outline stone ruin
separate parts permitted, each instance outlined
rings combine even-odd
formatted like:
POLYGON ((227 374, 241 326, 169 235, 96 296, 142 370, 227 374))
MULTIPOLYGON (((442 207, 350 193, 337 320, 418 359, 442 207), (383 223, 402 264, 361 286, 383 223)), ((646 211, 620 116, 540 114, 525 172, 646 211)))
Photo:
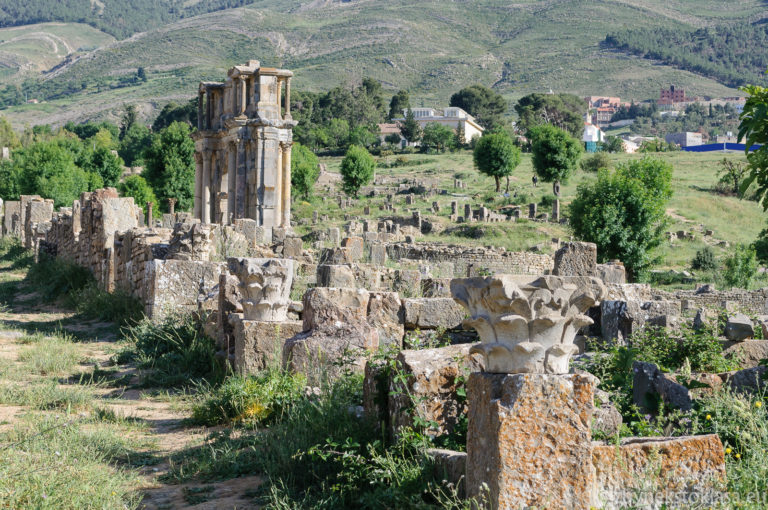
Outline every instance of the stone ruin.
MULTIPOLYGON (((201 83, 194 215, 171 212, 158 224, 144 224, 141 208, 111 188, 82 194, 72 205, 54 212, 52 203, 34 195, 3 203, 2 234, 19 237, 28 249, 66 259, 89 269, 104 289, 125 292, 143 301, 147 316, 156 321, 175 313, 198 311, 224 359, 240 374, 255 374, 275 365, 316 377, 338 375, 342 359, 365 374, 365 408, 392 436, 415 419, 403 394, 416 395, 415 415, 437 424, 435 433, 451 432, 462 416, 469 416, 468 453, 448 452, 453 472, 463 479, 467 495, 477 495, 487 487, 493 507, 605 508, 639 490, 644 474, 661 464, 670 479, 656 490, 659 495, 678 490, 713 496, 725 476, 722 446, 717 436, 623 440, 618 446, 591 441, 591 426, 615 432, 622 418, 613 407, 593 404, 597 381, 587 374, 569 373, 569 360, 584 349, 585 335, 623 343, 644 326, 675 328, 687 313, 698 310, 704 322, 708 310, 731 308, 760 315, 768 312, 768 291, 717 291, 710 286, 693 291, 662 292, 641 284, 628 284, 620 261, 598 264, 595 244, 558 241, 555 255, 413 241, 433 225, 417 210, 373 220, 349 217, 344 228, 317 228, 301 239, 291 230, 290 189, 290 72, 266 68, 253 61, 230 70, 226 84, 201 83), (409 377, 384 385, 391 390, 404 383, 407 391, 379 396, 378 374, 368 355, 381 347, 397 350, 397 362, 409 377), (469 372, 467 401, 458 398, 456 379, 469 372), (446 347, 424 348, 437 340, 452 344, 446 347)), ((757 364, 768 351, 751 343, 748 325, 732 321, 733 344, 757 364)), ((666 395, 676 381, 646 366, 646 389, 666 395)), ((490 222, 500 220, 489 210, 464 204, 466 221, 490 222)), ((453 201, 450 213, 458 219, 459 202, 453 201)), ((559 219, 559 204, 554 204, 552 219, 559 219)), ((722 376, 723 384, 739 376, 722 376)))

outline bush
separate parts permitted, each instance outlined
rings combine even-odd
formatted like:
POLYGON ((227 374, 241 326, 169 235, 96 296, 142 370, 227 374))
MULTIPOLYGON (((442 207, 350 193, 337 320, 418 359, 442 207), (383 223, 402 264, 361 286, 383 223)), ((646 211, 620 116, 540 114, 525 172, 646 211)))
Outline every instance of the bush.
POLYGON ((551 207, 554 203, 557 198, 555 196, 551 195, 543 195, 540 200, 539 205, 543 207, 551 207))
POLYGON ((611 169, 611 159, 605 152, 598 152, 582 159, 580 166, 583 171, 588 172, 596 172, 601 169, 611 169))
POLYGON ((296 142, 293 146, 291 164, 291 183, 297 195, 306 199, 310 198, 312 194, 314 186, 320 174, 319 161, 316 155, 308 148, 296 142))
POLYGON ((69 261, 48 256, 42 253, 39 257, 39 262, 31 266, 26 277, 27 282, 38 288, 44 299, 53 301, 68 294, 77 292, 95 283, 95 279, 89 270, 69 261))
POLYGON ((740 288, 747 289, 756 275, 758 268, 757 256, 754 248, 749 246, 740 245, 735 247, 733 253, 725 259, 724 263, 725 267, 723 274, 723 279, 727 285, 740 288))
POLYGON ((370 183, 373 177, 376 164, 374 159, 365 148, 353 145, 348 150, 341 164, 342 188, 347 195, 357 196, 361 187, 370 183))
POLYGON ((198 319, 191 314, 177 316, 172 315, 159 322, 154 322, 146 318, 125 330, 125 336, 133 345, 119 354, 117 362, 122 363, 136 359, 142 368, 151 369, 144 377, 143 384, 148 385, 173 386, 187 385, 202 380, 211 383, 221 382, 226 373, 223 363, 216 358, 216 349, 214 341, 201 333, 198 319))
POLYGON ((75 309, 85 317, 113 322, 121 326, 136 322, 141 319, 144 309, 142 302, 137 298, 120 289, 110 293, 105 291, 94 282, 84 287, 70 292, 67 299, 75 309))
POLYGON ((147 181, 139 175, 131 175, 118 185, 118 189, 123 197, 133 197, 135 205, 145 210, 147 202, 152 202, 155 206, 153 209, 154 216, 159 217, 161 214, 161 209, 154 191, 147 181))
POLYGON ((254 377, 233 376, 229 378, 204 401, 194 406, 193 418, 196 422, 210 426, 224 423, 241 422, 256 424, 264 424, 280 418, 288 407, 304 396, 303 390, 306 384, 305 376, 273 369, 254 377))
POLYGON ((702 249, 697 251, 691 262, 691 269, 698 270, 709 271, 717 268, 717 264, 714 252, 710 247, 705 247, 702 249))

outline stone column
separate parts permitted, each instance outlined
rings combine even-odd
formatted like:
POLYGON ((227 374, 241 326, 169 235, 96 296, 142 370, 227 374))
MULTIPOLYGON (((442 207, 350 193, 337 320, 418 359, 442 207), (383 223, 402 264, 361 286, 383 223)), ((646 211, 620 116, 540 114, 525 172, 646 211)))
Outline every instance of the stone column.
POLYGON ((553 203, 552 216, 551 218, 553 222, 559 222, 559 214, 560 206, 559 199, 555 199, 553 203))
POLYGON ((212 127, 212 107, 211 94, 210 90, 206 89, 206 118, 205 129, 210 130, 212 127))
POLYGON ((201 211, 201 216, 200 218, 202 223, 206 224, 210 223, 211 219, 210 213, 211 209, 211 190, 210 186, 211 180, 211 151, 205 150, 203 156, 202 190, 201 211))
POLYGON ((153 224, 153 203, 149 201, 147 203, 146 201, 147 213, 147 219, 146 224, 148 228, 152 228, 153 224))
POLYGON ((197 219, 202 219, 202 203, 203 193, 202 189, 203 175, 203 155, 199 152, 195 152, 196 169, 195 174, 195 187, 194 210, 194 217, 197 219))
POLYGON ((169 198, 168 200, 169 208, 169 214, 175 214, 175 206, 177 202, 177 199, 173 198, 169 198))
POLYGON ((290 99, 290 95, 291 87, 290 89, 291 82, 291 78, 287 76, 286 80, 285 103, 285 115, 284 120, 292 120, 291 112, 290 110, 291 106, 290 99))
POLYGON ((246 104, 247 96, 246 98, 247 89, 245 80, 245 76, 241 75, 239 76, 240 90, 240 102, 241 100, 239 111, 239 117, 244 117, 245 115, 246 104))
POLYGON ((227 172, 228 176, 227 183, 227 208, 228 222, 233 221, 237 218, 236 211, 236 191, 237 169, 237 141, 231 142, 227 145, 227 172))
POLYGON ((284 151, 284 147, 282 143, 279 143, 277 153, 277 162, 275 170, 276 171, 275 180, 275 191, 274 195, 275 207, 274 226, 282 226, 282 222, 283 218, 282 214, 283 210, 283 171, 284 151))
POLYGON ((282 206, 283 216, 282 227, 290 227, 291 221, 291 149, 292 143, 285 143, 283 146, 283 173, 282 196, 282 206))
POLYGON ((282 118, 282 99, 283 101, 282 94, 282 87, 284 79, 285 78, 277 77, 277 97, 278 117, 282 118))
POLYGON ((197 124, 198 130, 203 130, 203 102, 204 104, 203 92, 199 90, 198 93, 198 115, 197 124))

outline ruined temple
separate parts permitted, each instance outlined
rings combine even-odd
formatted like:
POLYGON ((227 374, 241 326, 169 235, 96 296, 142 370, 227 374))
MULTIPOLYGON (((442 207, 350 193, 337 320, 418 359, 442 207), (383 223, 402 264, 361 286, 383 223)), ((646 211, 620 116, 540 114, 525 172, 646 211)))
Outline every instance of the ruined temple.
POLYGON ((248 64, 231 68, 225 82, 200 82, 198 101, 198 132, 194 135, 196 166, 194 216, 204 223, 228 224, 239 218, 251 218, 264 228, 291 226, 291 160, 292 130, 296 123, 290 115, 290 86, 292 71, 261 67, 259 61, 251 60, 248 64))

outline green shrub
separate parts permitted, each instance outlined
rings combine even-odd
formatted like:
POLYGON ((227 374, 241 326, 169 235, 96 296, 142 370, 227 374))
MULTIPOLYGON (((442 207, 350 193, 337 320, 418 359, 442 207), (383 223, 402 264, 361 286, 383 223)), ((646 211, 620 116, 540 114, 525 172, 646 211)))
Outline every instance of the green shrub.
POLYGON ((39 257, 39 262, 31 266, 26 277, 27 282, 38 288, 44 299, 52 301, 71 293, 76 292, 94 283, 95 279, 89 270, 70 261, 45 255, 41 253, 39 257))
POLYGON ((144 307, 139 299, 119 289, 110 293, 99 287, 96 283, 92 283, 83 288, 69 292, 68 300, 76 310, 85 317, 113 322, 121 326, 138 321, 143 315, 144 307))
POLYGON ((306 380, 304 376, 273 369, 254 377, 233 376, 229 378, 202 402, 194 406, 193 418, 196 422, 206 425, 215 425, 223 423, 242 422, 257 424, 267 423, 281 417, 286 408, 302 398, 306 380))
POLYGON ((722 275, 725 283, 730 286, 747 289, 757 273, 758 267, 758 263, 756 253, 754 247, 740 245, 735 247, 733 253, 725 259, 724 263, 725 267, 722 275))
POLYGON ((143 376, 144 385, 175 386, 187 385, 202 380, 212 383, 221 382, 226 373, 223 363, 216 358, 216 349, 214 341, 202 334, 197 318, 191 314, 185 315, 170 315, 160 322, 154 322, 146 318, 135 325, 125 329, 125 336, 134 345, 118 355, 118 362, 126 362, 134 359, 139 362, 140 367, 151 370, 143 376))
POLYGON ((709 246, 697 251, 691 262, 691 268, 695 270, 711 271, 717 269, 717 264, 714 252, 709 246))
POLYGON ((539 205, 543 207, 551 207, 554 203, 556 199, 557 198, 553 195, 543 195, 540 200, 539 205))
POLYGON ((585 157, 581 160, 580 165, 581 169, 586 172, 596 172, 601 169, 611 169, 611 159, 605 152, 597 152, 593 154, 585 157))

